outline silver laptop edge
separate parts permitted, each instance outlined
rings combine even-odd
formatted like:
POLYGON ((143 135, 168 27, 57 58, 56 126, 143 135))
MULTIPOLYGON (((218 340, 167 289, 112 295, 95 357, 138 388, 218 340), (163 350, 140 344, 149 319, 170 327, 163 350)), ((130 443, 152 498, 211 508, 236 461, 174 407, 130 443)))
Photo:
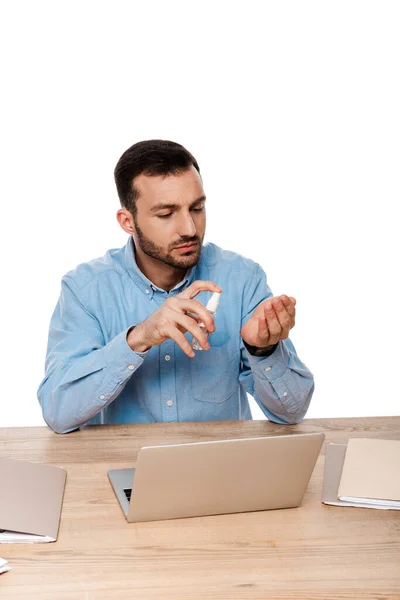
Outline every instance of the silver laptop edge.
POLYGON ((136 469, 113 469, 108 472, 108 477, 125 516, 129 522, 160 520, 278 508, 295 507, 301 503, 325 437, 324 433, 309 433, 193 442, 142 447, 137 454, 136 469), (124 490, 132 490, 132 500, 130 504, 124 490), (271 480, 276 482, 275 487, 270 485, 271 480), (264 460, 273 456, 274 460, 264 460))

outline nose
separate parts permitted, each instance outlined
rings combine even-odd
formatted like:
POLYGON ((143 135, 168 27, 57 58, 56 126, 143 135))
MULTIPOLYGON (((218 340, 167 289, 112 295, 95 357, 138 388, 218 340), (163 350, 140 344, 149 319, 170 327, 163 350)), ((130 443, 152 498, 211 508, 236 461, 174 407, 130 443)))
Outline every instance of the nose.
POLYGON ((179 230, 178 232, 181 238, 188 237, 194 237, 196 234, 196 227, 191 214, 188 212, 182 214, 180 219, 179 226, 179 230))

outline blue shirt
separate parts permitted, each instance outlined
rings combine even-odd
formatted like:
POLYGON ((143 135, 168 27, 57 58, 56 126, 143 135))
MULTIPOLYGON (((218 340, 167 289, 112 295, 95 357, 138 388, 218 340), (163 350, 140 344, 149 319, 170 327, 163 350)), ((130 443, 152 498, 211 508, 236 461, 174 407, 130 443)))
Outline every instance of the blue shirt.
MULTIPOLYGON (((290 340, 281 341, 273 354, 264 359, 248 354, 239 332, 259 303, 272 295, 261 267, 253 261, 209 243, 203 246, 199 263, 187 272, 185 277, 170 293, 160 289, 144 276, 136 264, 132 236, 125 247, 108 251, 104 257, 82 264, 62 278, 61 294, 50 323, 45 376, 37 392, 46 423, 56 432, 65 433, 85 424, 138 423, 252 419, 246 391, 253 396, 268 419, 280 423, 297 423, 305 416, 314 389, 313 376, 298 357, 290 340), (197 351, 195 358, 190 358, 170 339, 144 353, 136 353, 127 345, 126 336, 129 328, 147 318, 171 296, 179 293, 196 280, 211 280, 223 289, 215 319, 216 331, 208 337, 211 347, 208 351, 197 351)), ((200 292, 196 298, 206 304, 212 293, 200 292)))

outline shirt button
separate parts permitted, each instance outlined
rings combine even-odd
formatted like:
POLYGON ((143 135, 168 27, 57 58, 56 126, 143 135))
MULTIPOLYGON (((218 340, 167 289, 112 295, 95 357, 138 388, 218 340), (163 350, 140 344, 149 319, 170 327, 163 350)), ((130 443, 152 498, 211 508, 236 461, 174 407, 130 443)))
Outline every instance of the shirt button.
POLYGON ((168 400, 167 403, 167 404, 170 408, 173 404, 172 400, 168 400))
POLYGON ((171 358, 170 355, 166 355, 165 358, 166 361, 170 361, 171 358))
POLYGON ((104 395, 100 395, 100 399, 103 400, 105 399, 105 396, 104 395))
POLYGON ((271 367, 266 367, 265 370, 267 372, 269 372, 271 369, 271 367))
POLYGON ((145 292, 146 294, 150 294, 150 290, 148 289, 146 289, 145 292))
POLYGON ((283 394, 283 395, 285 398, 288 394, 289 393, 285 391, 283 394))
POLYGON ((133 365, 128 365, 128 369, 130 370, 134 370, 135 368, 135 366, 133 365))

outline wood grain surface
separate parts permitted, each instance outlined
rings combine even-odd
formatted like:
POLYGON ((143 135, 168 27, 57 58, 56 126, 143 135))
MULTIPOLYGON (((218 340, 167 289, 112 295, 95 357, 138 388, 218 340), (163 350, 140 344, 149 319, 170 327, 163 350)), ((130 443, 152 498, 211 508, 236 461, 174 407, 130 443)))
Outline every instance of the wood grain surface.
POLYGON ((56 543, 27 545, 0 545, 0 555, 8 560, 14 570, 0 576, 0 599, 75 600, 113 600, 133 598, 143 600, 218 600, 299 599, 316 600, 369 599, 386 600, 400 599, 400 512, 325 506, 321 504, 324 447, 319 458, 303 502, 300 508, 147 523, 127 524, 107 478, 108 469, 133 466, 139 448, 145 445, 323 431, 330 442, 346 443, 350 436, 400 439, 400 417, 329 419, 306 420, 296 426, 280 426, 264 421, 102 426, 90 427, 65 435, 57 435, 44 427, 0 429, 0 456, 57 465, 66 468, 68 472, 59 537, 56 543))

